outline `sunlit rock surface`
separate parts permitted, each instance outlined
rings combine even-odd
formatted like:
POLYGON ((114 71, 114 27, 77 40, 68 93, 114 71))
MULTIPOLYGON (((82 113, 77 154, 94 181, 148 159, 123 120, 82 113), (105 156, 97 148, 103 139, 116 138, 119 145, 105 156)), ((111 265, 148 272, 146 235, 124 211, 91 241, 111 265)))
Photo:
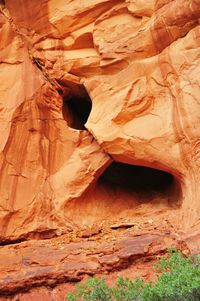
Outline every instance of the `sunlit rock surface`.
POLYGON ((71 281, 79 281, 87 274, 113 273, 115 269, 131 268, 135 259, 158 254, 170 245, 176 245, 189 252, 200 252, 200 204, 199 200, 200 190, 200 49, 200 0, 194 0, 123 0, 86 0, 82 1, 52 0, 0 1, 0 220, 0 259, 1 263, 0 282, 0 300, 31 300, 37 298, 44 300, 63 300, 71 281), (26 289, 31 290, 36 287, 34 292, 22 293, 26 289))

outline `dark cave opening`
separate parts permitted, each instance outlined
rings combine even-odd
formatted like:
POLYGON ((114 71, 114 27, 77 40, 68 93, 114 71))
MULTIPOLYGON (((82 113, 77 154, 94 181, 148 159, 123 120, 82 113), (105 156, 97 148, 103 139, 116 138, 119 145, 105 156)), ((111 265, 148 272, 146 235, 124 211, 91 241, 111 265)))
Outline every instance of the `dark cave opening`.
POLYGON ((164 197, 171 193, 176 200, 178 199, 177 193, 178 193, 177 185, 175 177, 171 174, 167 172, 160 170, 152 168, 141 166, 132 165, 118 162, 113 162, 104 172, 99 179, 99 183, 108 185, 111 187, 118 187, 130 193, 140 194, 140 195, 148 197, 150 195, 160 195, 164 197))
POLYGON ((79 130, 86 130, 85 125, 90 114, 92 107, 92 103, 90 98, 86 91, 84 91, 83 95, 68 95, 63 97, 63 105, 62 110, 63 116, 67 123, 69 127, 79 130))
POLYGON ((68 216, 76 215, 76 222, 80 225, 92 225, 98 223, 115 223, 118 225, 123 221, 133 221, 140 227, 143 222, 149 224, 151 228, 152 221, 151 217, 159 218, 159 215, 166 214, 166 210, 168 210, 180 208, 182 199, 181 178, 168 172, 153 168, 133 165, 117 162, 114 161, 111 165, 106 168, 100 176, 96 178, 80 197, 71 202, 68 208, 68 216), (145 219, 150 218, 150 223, 145 219))

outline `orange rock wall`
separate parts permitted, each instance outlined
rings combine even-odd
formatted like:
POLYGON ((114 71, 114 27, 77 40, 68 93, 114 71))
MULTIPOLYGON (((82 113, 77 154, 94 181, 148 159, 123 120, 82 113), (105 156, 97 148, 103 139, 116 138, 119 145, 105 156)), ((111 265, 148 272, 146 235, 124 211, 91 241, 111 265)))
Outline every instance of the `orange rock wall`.
POLYGON ((187 241, 192 250, 198 250, 199 217, 200 205, 199 199, 200 163, 200 82, 199 78, 200 68, 200 0, 86 0, 82 1, 54 0, 7 0, 0 2, 0 157, 0 237, 3 244, 29 239, 50 239, 56 236, 67 235, 98 224, 100 229, 105 221, 111 223, 126 218, 140 225, 138 229, 140 233, 165 230, 175 233, 178 239, 187 241), (115 190, 103 184, 96 184, 103 171, 114 161, 153 168, 171 173, 175 180, 175 188, 179 193, 174 205, 165 205, 170 195, 162 202, 155 200, 147 202, 132 196, 127 192, 115 190), (63 98, 84 96, 84 87, 92 100, 92 109, 84 130, 72 129, 70 112, 63 113, 63 98), (190 237, 196 237, 196 244, 190 237), (154 228, 151 221, 155 222, 154 228))

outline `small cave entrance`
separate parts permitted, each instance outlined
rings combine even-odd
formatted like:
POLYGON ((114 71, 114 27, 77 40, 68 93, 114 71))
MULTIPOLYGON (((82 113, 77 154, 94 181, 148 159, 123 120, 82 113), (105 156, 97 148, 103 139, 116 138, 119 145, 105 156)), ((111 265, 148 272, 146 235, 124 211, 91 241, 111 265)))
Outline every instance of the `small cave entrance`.
POLYGON ((104 172, 99 178, 98 183, 102 185, 105 185, 111 189, 116 189, 117 186, 120 190, 120 191, 124 191, 134 195, 139 195, 141 200, 147 201, 152 199, 152 195, 154 197, 158 196, 163 200, 167 199, 172 198, 176 205, 179 199, 179 190, 177 186, 177 182, 174 176, 167 172, 160 170, 142 166, 139 166, 122 163, 117 162, 113 162, 104 172))
POLYGON ((87 121, 91 111, 92 107, 92 103, 90 98, 85 88, 83 86, 79 92, 80 93, 70 93, 63 97, 63 104, 62 109, 63 117, 67 123, 69 127, 79 130, 86 130, 85 125, 87 121))

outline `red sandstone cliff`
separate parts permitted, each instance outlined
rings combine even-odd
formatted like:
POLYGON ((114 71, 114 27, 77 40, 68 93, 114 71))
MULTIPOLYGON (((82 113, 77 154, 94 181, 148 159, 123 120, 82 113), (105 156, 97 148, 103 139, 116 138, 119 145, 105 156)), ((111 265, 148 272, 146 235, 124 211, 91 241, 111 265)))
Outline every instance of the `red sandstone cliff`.
POLYGON ((131 270, 134 260, 153 255, 165 250, 168 245, 176 244, 192 252, 200 252, 199 186, 200 174, 200 82, 199 77, 200 67, 200 0, 194 0, 109 0, 86 0, 82 1, 52 0, 7 0, 0 2, 0 177, 0 236, 1 240, 0 255, 1 268, 0 277, 0 300, 16 298, 7 296, 16 293, 20 301, 38 297, 42 300, 63 300, 63 294, 68 284, 63 285, 60 294, 58 284, 79 280, 85 275, 99 274, 127 267, 131 270), (18 293, 34 287, 38 288, 26 294, 18 293), (53 285, 55 289, 46 288, 53 285))

